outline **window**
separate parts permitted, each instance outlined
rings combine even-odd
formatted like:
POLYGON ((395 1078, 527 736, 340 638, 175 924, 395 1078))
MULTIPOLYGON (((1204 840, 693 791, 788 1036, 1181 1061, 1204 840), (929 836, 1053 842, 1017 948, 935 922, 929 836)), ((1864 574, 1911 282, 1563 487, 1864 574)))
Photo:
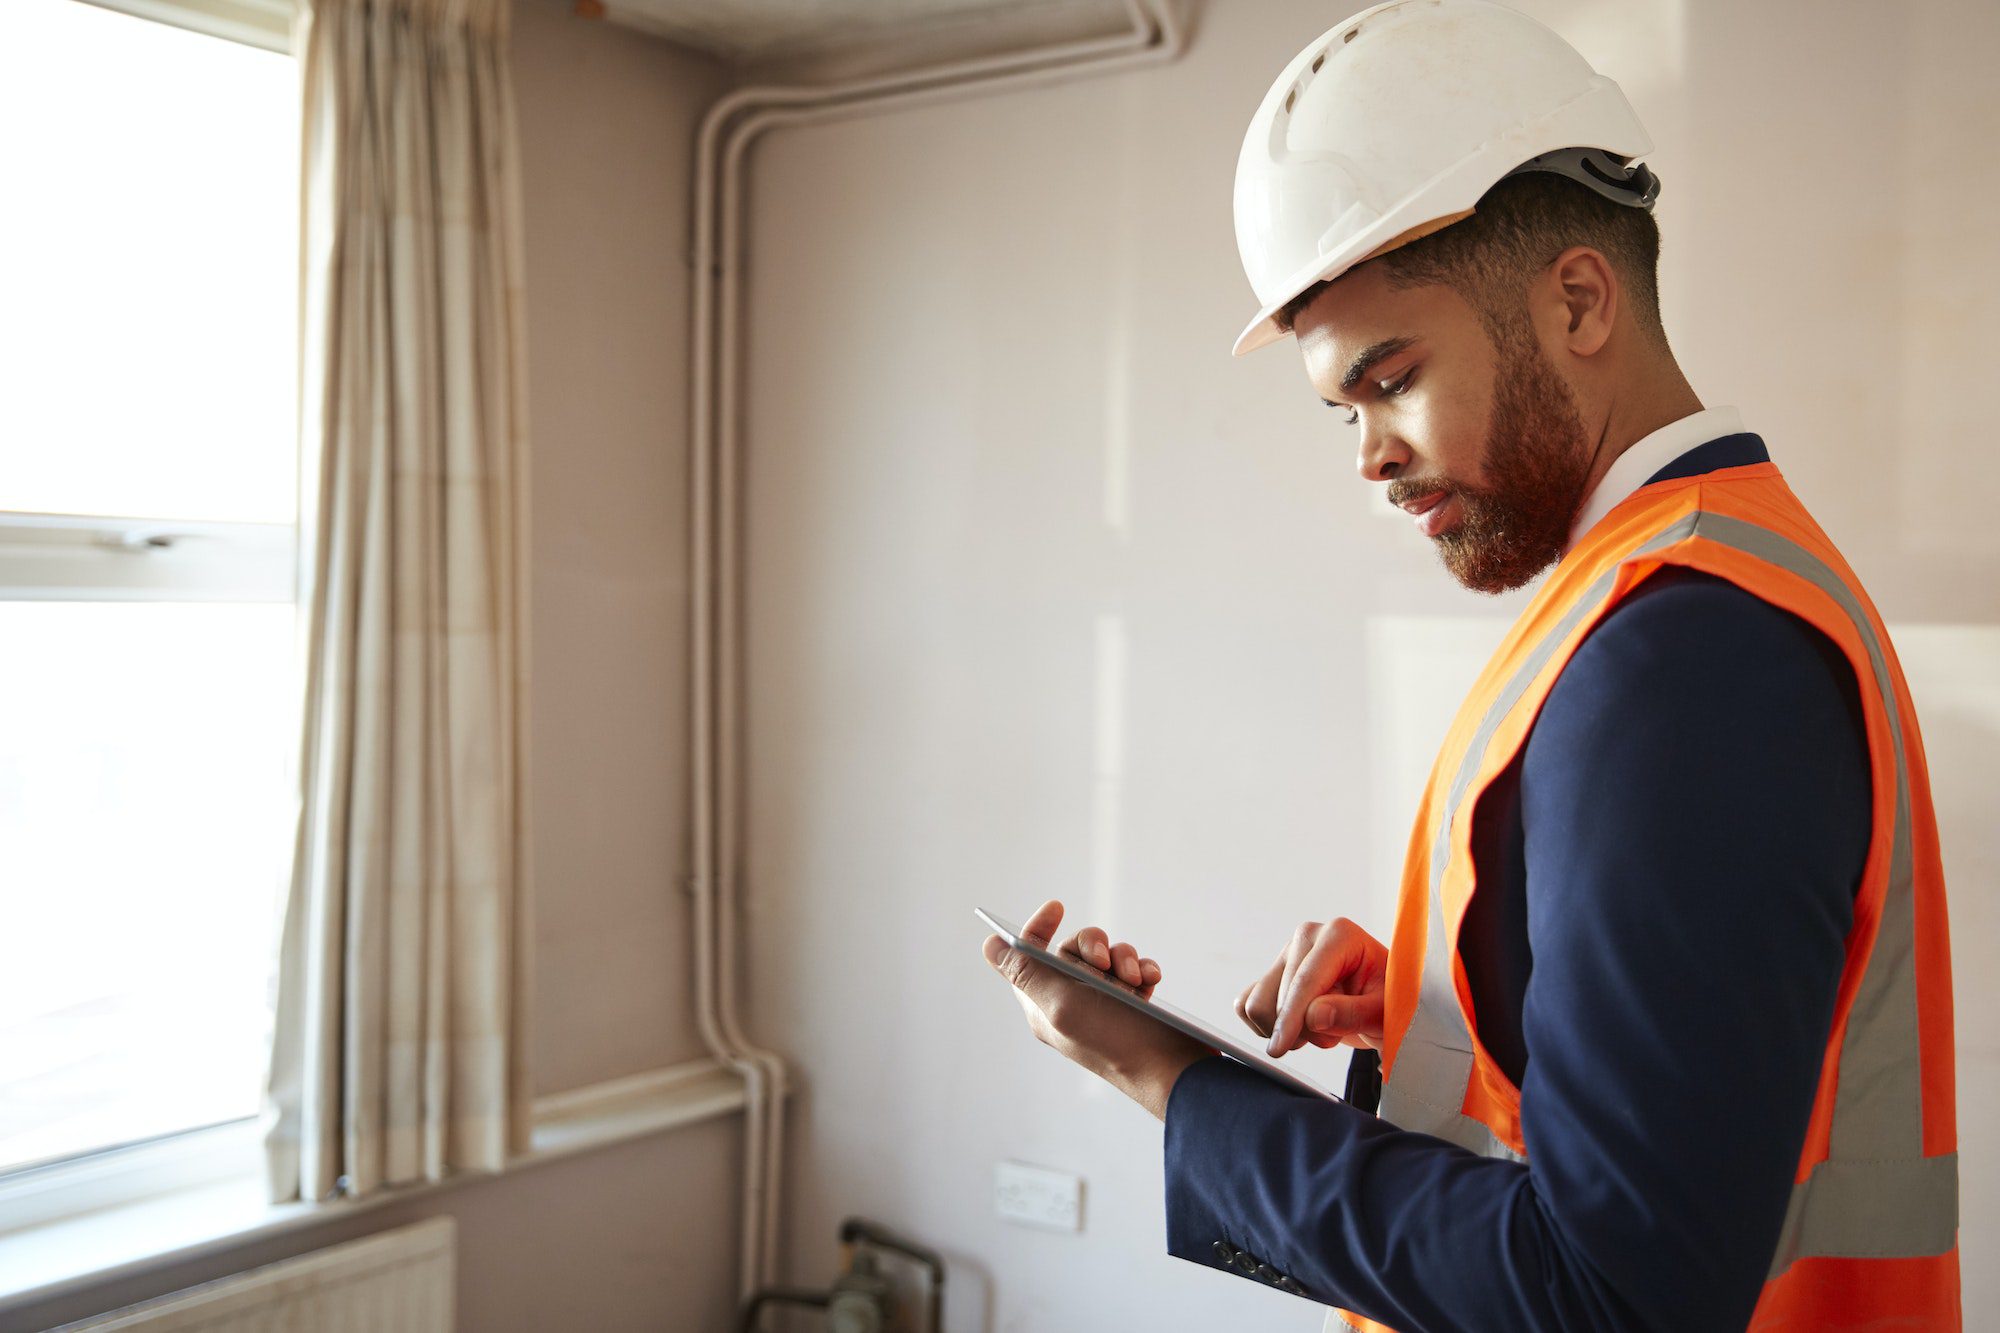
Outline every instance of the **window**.
MULTIPOLYGON (((278 925, 290 862, 300 687, 295 606, 298 117, 295 63, 284 53, 212 35, 274 10, 253 0, 189 0, 194 31, 70 0, 0 2, 0 145, 8 202, 0 212, 0 1179, 52 1162, 253 1116, 260 1107, 271 1022, 278 925)), ((159 18, 173 0, 133 0, 124 6, 159 18)))

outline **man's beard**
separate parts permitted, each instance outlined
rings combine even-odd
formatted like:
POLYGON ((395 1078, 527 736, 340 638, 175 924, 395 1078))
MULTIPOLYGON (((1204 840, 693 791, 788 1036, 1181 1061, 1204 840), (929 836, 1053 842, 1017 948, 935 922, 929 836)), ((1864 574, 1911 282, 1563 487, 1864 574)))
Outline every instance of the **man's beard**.
MULTIPOLYGON (((1444 488, 1460 505, 1458 525, 1433 540, 1448 571, 1467 589, 1492 594, 1519 588, 1560 558, 1582 500, 1591 460, 1585 429, 1572 392, 1527 333, 1497 344, 1500 354, 1484 468, 1489 484, 1476 488, 1445 481, 1444 488)), ((1394 505, 1438 490, 1438 481, 1413 478, 1392 483, 1386 497, 1394 505)))

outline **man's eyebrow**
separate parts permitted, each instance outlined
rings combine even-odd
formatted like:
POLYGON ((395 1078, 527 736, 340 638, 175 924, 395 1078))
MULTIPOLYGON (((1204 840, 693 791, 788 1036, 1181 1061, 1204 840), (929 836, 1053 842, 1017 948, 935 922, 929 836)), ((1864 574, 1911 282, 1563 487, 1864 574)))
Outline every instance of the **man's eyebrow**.
MULTIPOLYGON (((1417 340, 1414 336, 1404 335, 1379 341, 1363 350, 1342 376, 1339 387, 1343 393, 1350 393, 1361 381, 1373 365, 1413 346, 1417 340)), ((1331 400, 1323 399, 1329 406, 1333 405, 1331 400)))

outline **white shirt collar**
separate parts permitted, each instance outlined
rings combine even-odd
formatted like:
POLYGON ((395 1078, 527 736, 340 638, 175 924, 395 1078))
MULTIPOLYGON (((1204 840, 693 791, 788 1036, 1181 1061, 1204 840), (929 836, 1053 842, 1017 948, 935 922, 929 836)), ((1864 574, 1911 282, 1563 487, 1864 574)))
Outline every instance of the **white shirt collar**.
POLYGON ((1701 410, 1667 424, 1635 442, 1616 459, 1584 503, 1572 525, 1565 551, 1576 544, 1579 539, 1620 503, 1642 487, 1652 475, 1698 445, 1744 431, 1740 413, 1735 407, 1719 406, 1701 410))

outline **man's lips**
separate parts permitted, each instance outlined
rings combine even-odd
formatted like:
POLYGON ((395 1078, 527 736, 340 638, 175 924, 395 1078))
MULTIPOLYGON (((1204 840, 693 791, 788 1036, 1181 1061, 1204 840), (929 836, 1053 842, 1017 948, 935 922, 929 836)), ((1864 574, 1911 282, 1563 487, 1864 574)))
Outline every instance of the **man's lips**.
POLYGON ((1434 538, 1444 531, 1458 507, 1448 491, 1439 490, 1401 502, 1399 507, 1411 514, 1420 530, 1428 537, 1434 538))

